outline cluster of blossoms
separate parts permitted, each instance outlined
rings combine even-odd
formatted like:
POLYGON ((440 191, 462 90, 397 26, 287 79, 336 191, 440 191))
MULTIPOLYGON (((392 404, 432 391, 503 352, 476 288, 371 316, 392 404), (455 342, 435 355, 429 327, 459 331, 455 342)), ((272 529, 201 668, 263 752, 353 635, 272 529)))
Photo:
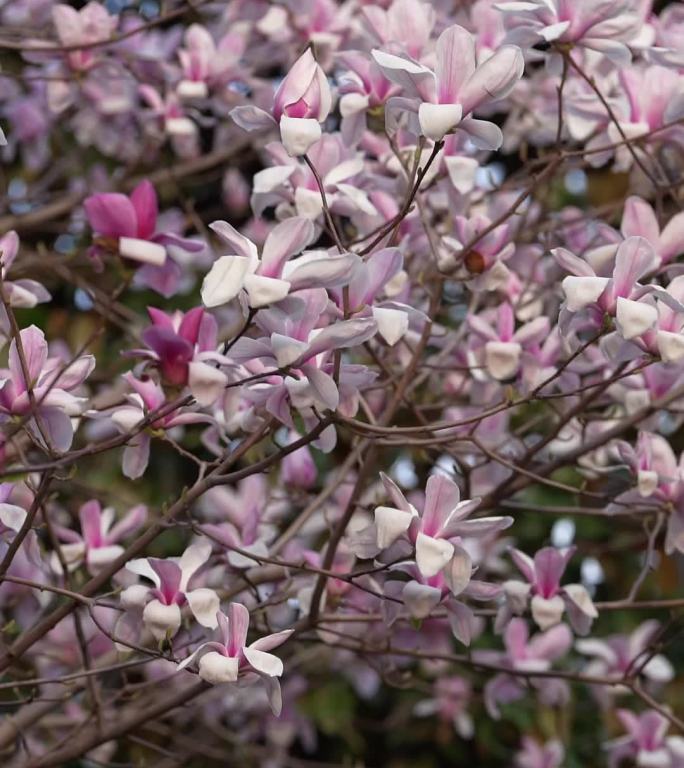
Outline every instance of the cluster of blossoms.
POLYGON ((376 762, 371 743, 387 723, 436 728, 440 739, 407 740, 411 764, 476 763, 541 768, 583 765, 684 768, 684 718, 676 712, 684 510, 684 3, 637 0, 249 0, 180 0, 168 2, 0 0, 0 160, 7 193, 0 201, 0 700, 9 717, 0 724, 0 751, 12 766, 175 764, 281 766, 376 762))

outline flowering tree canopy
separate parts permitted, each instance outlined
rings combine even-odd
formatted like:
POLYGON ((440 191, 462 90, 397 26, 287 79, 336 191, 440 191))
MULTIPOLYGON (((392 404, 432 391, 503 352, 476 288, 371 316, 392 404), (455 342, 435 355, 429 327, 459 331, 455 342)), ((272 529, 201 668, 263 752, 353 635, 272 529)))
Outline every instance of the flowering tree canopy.
POLYGON ((649 0, 91 0, 0 0, 0 709, 0 756, 10 768, 65 766, 475 766, 684 768, 683 666, 684 442, 684 3, 649 0))

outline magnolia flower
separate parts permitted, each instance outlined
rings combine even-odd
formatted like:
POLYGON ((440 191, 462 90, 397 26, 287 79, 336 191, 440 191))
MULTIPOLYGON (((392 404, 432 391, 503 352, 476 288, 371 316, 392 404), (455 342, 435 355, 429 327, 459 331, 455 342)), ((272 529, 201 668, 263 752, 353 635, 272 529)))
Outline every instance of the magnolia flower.
POLYGON ((632 58, 627 43, 638 36, 640 20, 635 0, 545 0, 513 0, 496 3, 497 9, 504 13, 504 23, 508 30, 507 40, 526 47, 542 42, 550 43, 554 42, 579 45, 605 55, 618 65, 627 66, 632 58))
POLYGON ((120 193, 103 193, 90 196, 84 202, 85 213, 95 234, 95 253, 113 249, 123 257, 145 264, 161 268, 167 260, 167 247, 172 246, 188 252, 196 252, 203 249, 204 244, 166 232, 156 232, 158 209, 155 189, 149 181, 143 180, 133 191, 129 197, 120 193))
MULTIPOLYGON (((78 11, 68 4, 56 4, 52 10, 53 22, 61 45, 70 47, 82 44, 87 45, 108 40, 116 29, 118 21, 117 15, 110 15, 106 8, 98 2, 92 0, 78 11)), ((94 47, 89 47, 79 50, 71 50, 67 52, 66 57, 70 67, 76 70, 86 70, 90 68, 96 63, 98 56, 98 49, 94 47)))
POLYGON ((274 526, 267 523, 266 518, 269 490, 262 475, 254 475, 239 482, 235 488, 224 486, 212 488, 204 494, 200 503, 204 515, 213 521, 201 526, 201 531, 228 550, 227 557, 228 563, 235 568, 251 568, 259 562, 242 553, 251 553, 258 557, 268 557, 268 543, 273 536, 274 526), (235 548, 244 551, 238 553, 235 548))
POLYGON ((472 717, 468 711, 471 699, 472 691, 470 682, 462 677, 453 675, 449 677, 441 677, 435 681, 433 688, 433 698, 424 699, 417 703, 413 711, 417 716, 427 716, 436 715, 442 721, 451 725, 462 738, 469 739, 473 737, 475 729, 472 717))
POLYGON ((181 558, 142 558, 129 561, 125 567, 130 572, 150 580, 154 587, 137 584, 127 587, 121 594, 122 605, 127 609, 142 610, 142 622, 157 640, 163 640, 176 634, 181 624, 181 608, 187 604, 193 616, 203 627, 216 628, 219 597, 212 589, 201 587, 190 590, 189 585, 196 573, 209 559, 212 546, 206 541, 198 541, 187 548, 181 558))
POLYGON ((533 619, 543 631, 559 623, 566 610, 573 629, 579 634, 586 635, 598 613, 586 588, 579 584, 560 585, 560 580, 575 550, 574 546, 562 552, 554 547, 546 547, 536 552, 534 559, 517 549, 511 549, 511 557, 520 571, 526 578, 528 583, 513 580, 507 581, 503 585, 506 596, 506 602, 500 610, 496 623, 498 631, 505 626, 513 614, 523 614, 529 602, 533 619))
POLYGON ((381 477, 387 493, 396 506, 391 507, 383 506, 377 507, 374 511, 377 545, 381 549, 387 549, 402 537, 415 546, 415 557, 417 566, 422 576, 429 578, 435 576, 455 558, 468 565, 467 569, 470 574, 470 556, 459 543, 461 536, 480 536, 509 527, 514 520, 509 517, 489 517, 470 520, 465 519, 480 503, 479 499, 461 500, 459 487, 449 478, 441 474, 431 475, 427 482, 424 507, 421 513, 408 501, 393 481, 382 472, 381 477))
POLYGON ((229 362, 225 357, 217 352, 217 321, 201 307, 194 308, 185 313, 180 312, 170 315, 156 308, 148 307, 147 311, 153 324, 142 333, 142 339, 150 350, 133 350, 130 354, 149 358, 157 365, 165 382, 172 386, 182 387, 187 385, 199 404, 203 406, 211 405, 221 394, 227 383, 227 377, 216 365, 229 362))
MULTIPOLYGON (((153 416, 147 429, 130 437, 124 450, 122 467, 124 475, 132 479, 136 479, 144 474, 149 458, 151 438, 156 432, 168 430, 178 426, 202 422, 213 422, 212 418, 204 414, 170 409, 166 413, 153 416)), ((122 434, 128 434, 152 414, 157 414, 168 403, 162 386, 150 379, 140 380, 130 372, 122 376, 134 392, 127 396, 127 403, 112 410, 109 415, 112 421, 122 434)))
POLYGON ((312 167, 316 169, 318 180, 309 165, 300 159, 288 156, 282 144, 273 142, 265 147, 272 165, 254 175, 251 203, 254 214, 260 217, 266 209, 275 206, 279 217, 293 214, 316 221, 325 215, 321 190, 322 185, 330 212, 356 221, 364 216, 379 214, 363 187, 364 158, 362 154, 345 145, 340 134, 324 134, 319 141, 312 145, 307 155, 312 167))
MULTIPOLYGON (((584 669, 585 674, 601 677, 614 676, 617 681, 622 680, 629 671, 639 669, 641 674, 649 681, 659 684, 668 683, 674 676, 674 669, 666 657, 661 654, 650 655, 652 644, 657 638, 660 627, 658 621, 650 620, 642 623, 630 634, 617 634, 609 636, 604 639, 595 638, 579 639, 574 646, 581 653, 592 658, 584 669)), ((607 691, 621 690, 618 688, 611 688, 607 691)), ((629 689, 624 688, 625 693, 629 689)))
POLYGON ((460 552, 452 557, 448 563, 436 574, 429 577, 423 576, 419 569, 411 564, 403 564, 392 566, 392 570, 404 573, 411 578, 407 581, 385 581, 384 592, 391 600, 383 603, 383 612, 388 624, 392 624, 399 614, 399 602, 403 603, 412 618, 420 620, 428 618, 439 605, 445 609, 453 635, 460 642, 468 646, 480 627, 475 613, 461 598, 468 598, 479 601, 490 601, 495 599, 501 594, 501 588, 497 585, 482 581, 471 579, 474 571, 471 559, 464 548, 460 548, 460 552))
POLYGON ((28 425, 38 440, 46 442, 57 451, 63 452, 70 448, 73 438, 72 417, 80 416, 84 400, 73 395, 71 391, 79 387, 92 371, 96 362, 92 355, 81 356, 67 363, 57 358, 48 358, 48 347, 43 331, 33 325, 20 331, 20 336, 28 381, 26 381, 16 339, 12 340, 9 352, 9 368, 0 372, 0 421, 5 422, 11 417, 29 417, 28 425))
POLYGON ((401 280, 404 275, 403 268, 403 256, 399 248, 383 248, 373 253, 366 260, 356 262, 349 285, 343 290, 335 288, 331 292, 340 312, 344 314, 345 304, 345 292, 349 314, 359 317, 371 315, 377 324, 379 335, 392 347, 409 332, 409 323, 411 315, 425 318, 423 314, 409 305, 393 300, 376 301, 382 291, 387 292, 396 279, 401 280))
POLYGON ((213 222, 210 226, 237 254, 222 256, 216 261, 204 279, 202 287, 202 300, 206 307, 215 307, 228 303, 244 290, 248 304, 254 310, 282 300, 291 292, 305 288, 331 287, 348 281, 352 268, 358 259, 351 253, 340 256, 329 256, 323 252, 311 252, 303 254, 300 258, 290 261, 293 256, 300 253, 314 238, 314 228, 311 220, 301 217, 293 217, 275 226, 266 238, 260 258, 256 245, 224 221, 213 222))
POLYGON ((472 118, 471 113, 487 103, 506 97, 523 74, 524 64, 522 53, 517 46, 504 46, 485 61, 477 63, 475 42, 471 33, 457 24, 445 29, 438 39, 436 49, 437 63, 434 71, 412 59, 377 50, 372 52, 375 61, 389 80, 403 87, 403 97, 392 97, 387 103, 388 113, 409 112, 411 130, 437 142, 457 128, 466 132, 476 146, 486 149, 497 149, 503 141, 501 130, 493 123, 472 118))
POLYGON ((628 341, 635 339, 650 330, 657 322, 658 314, 655 304, 648 294, 653 292, 660 299, 677 308, 679 304, 663 290, 651 285, 643 286, 637 281, 657 266, 657 261, 652 247, 648 241, 641 237, 628 237, 617 249, 612 277, 599 277, 589 264, 563 248, 555 249, 552 253, 560 265, 574 276, 565 277, 562 284, 565 300, 559 322, 562 330, 567 330, 572 314, 586 310, 599 328, 605 313, 614 317, 619 336, 628 341))
POLYGON ((636 487, 625 492, 616 497, 615 502, 608 507, 608 511, 613 513, 621 511, 625 505, 655 506, 669 511, 664 548, 666 554, 671 555, 676 551, 684 553, 684 453, 678 461, 668 441, 660 435, 640 430, 635 447, 623 442, 618 444, 619 453, 631 470, 636 481, 636 487))
POLYGON ((525 736, 522 741, 522 750, 515 755, 515 768, 561 768, 565 755, 565 751, 561 742, 554 740, 541 744, 531 737, 525 736))
POLYGON ((176 94, 183 99, 207 98, 211 88, 220 86, 230 78, 231 73, 237 66, 246 46, 246 41, 243 35, 231 31, 223 36, 217 45, 206 28, 198 24, 192 24, 187 29, 184 36, 185 47, 179 49, 178 54, 182 69, 182 78, 176 87, 176 94))
POLYGON ((496 318, 496 329, 480 315, 469 314, 467 321, 475 335, 484 341, 484 346, 474 349, 476 359, 483 354, 483 361, 488 374, 499 381, 510 379, 517 375, 520 368, 522 353, 529 347, 533 349, 550 334, 550 323, 547 317, 537 317, 515 331, 515 318, 513 307, 508 303, 501 303, 497 311, 496 318))
POLYGON ((221 640, 203 643, 190 655, 177 666, 179 670, 186 668, 199 656, 198 671, 199 677, 211 684, 219 684, 238 681, 239 677, 248 679, 255 675, 261 678, 266 684, 269 698, 274 714, 279 715, 282 707, 280 688, 277 678, 283 674, 283 663, 279 658, 268 652, 281 645, 288 639, 294 630, 284 630, 261 638, 246 646, 250 618, 247 608, 242 604, 232 602, 229 606, 227 615, 220 611, 216 612, 214 627, 218 626, 221 640))
MULTIPOLYGON (((343 408, 345 414, 356 413, 358 386, 372 380, 361 366, 342 363, 338 383, 334 380, 334 362, 331 354, 334 350, 353 347, 372 337, 377 332, 377 324, 370 318, 343 320, 316 328, 328 303, 327 293, 321 289, 308 289, 287 297, 276 306, 260 312, 256 319, 256 324, 270 335, 256 339, 241 337, 230 349, 230 358, 255 374, 263 374, 263 379, 251 385, 247 390, 251 399, 264 405, 267 411, 288 427, 295 428, 290 411, 290 405, 300 411, 309 429, 318 422, 316 413, 343 408)), ((331 450, 334 445, 334 428, 326 432, 333 440, 327 440, 327 449, 331 450)))
MULTIPOLYGON (((560 624, 530 637, 526 621, 516 618, 511 621, 506 628, 503 638, 505 651, 477 651, 472 655, 476 661, 506 667, 517 672, 544 672, 551 669, 552 662, 565 656, 572 644, 572 635, 566 624, 560 624)), ((551 706, 563 705, 569 699, 569 690, 565 681, 548 677, 522 677, 504 673, 496 675, 486 683, 484 693, 487 711, 491 717, 498 720, 500 716, 499 705, 513 702, 525 697, 529 685, 536 691, 542 703, 551 706)))
MULTIPOLYGON (((81 534, 53 523, 53 527, 58 539, 67 543, 60 547, 62 558, 70 571, 76 570, 84 561, 90 573, 95 573, 115 560, 125 551, 119 542, 137 530, 144 524, 147 514, 147 507, 141 504, 134 507, 119 521, 114 525, 116 511, 112 508, 102 509, 98 500, 91 500, 80 506, 79 515, 81 534)), ((56 553, 52 553, 51 566, 55 573, 62 574, 61 560, 56 553)))
POLYGON ((236 107, 230 112, 231 116, 239 126, 246 130, 264 129, 275 123, 279 124, 282 143, 290 156, 302 156, 322 137, 321 125, 329 114, 332 104, 332 94, 325 74, 308 47, 292 67, 276 91, 271 115, 260 109, 252 106, 236 107))
POLYGON ((651 244, 659 264, 666 264, 673 260, 684 251, 684 212, 677 213, 669 219, 665 227, 661 230, 654 210, 646 201, 636 196, 631 196, 626 200, 621 225, 621 232, 625 238, 637 236, 645 239, 651 244))
POLYGON ((19 237, 13 229, 0 238, 0 259, 2 282, 3 289, 10 306, 14 308, 31 308, 40 303, 50 301, 51 295, 40 282, 30 279, 25 279, 14 280, 8 279, 8 274, 17 256, 19 247, 19 237))
POLYGON ((619 709, 616 713, 627 734, 603 745, 609 753, 609 766, 615 768, 626 759, 633 761, 638 768, 682 768, 684 764, 684 739, 680 736, 667 736, 669 721, 664 715, 654 710, 649 710, 637 715, 625 709, 619 709))

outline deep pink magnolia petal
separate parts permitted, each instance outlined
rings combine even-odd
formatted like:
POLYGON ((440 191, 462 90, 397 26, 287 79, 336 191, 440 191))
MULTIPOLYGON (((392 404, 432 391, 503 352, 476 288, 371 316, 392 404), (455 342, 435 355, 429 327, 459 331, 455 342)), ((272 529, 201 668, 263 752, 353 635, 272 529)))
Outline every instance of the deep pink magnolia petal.
POLYGON ((158 208, 157 195, 153 185, 150 181, 145 179, 135 188, 131 194, 130 199, 135 211, 137 219, 137 237, 144 240, 151 239, 155 232, 158 213, 158 208))
POLYGON ((118 522, 113 526, 107 535, 107 539, 108 543, 115 543, 127 537, 140 528, 145 522, 147 515, 147 507, 143 504, 139 504, 130 509, 128 513, 118 522))
POLYGON ((557 591, 560 585, 560 581, 564 572, 569 558, 563 555, 559 550, 554 547, 545 547, 537 552, 534 557, 535 570, 537 587, 541 595, 546 598, 553 597, 557 591))
POLYGON ((197 342, 201 326, 205 312, 203 307, 196 307, 186 312, 179 326, 178 335, 194 346, 197 342))
POLYGON ((458 25, 453 25, 445 30, 438 38, 436 48, 437 61, 435 71, 437 82, 437 97, 438 103, 446 104, 451 103, 458 103, 458 98, 463 84, 471 78, 476 68, 475 40, 473 36, 469 31, 458 25))
POLYGON ((159 589, 165 600, 167 605, 172 603, 176 598, 179 592, 182 575, 181 569, 178 564, 170 560, 154 558, 148 558, 149 565, 159 577, 160 581, 160 585, 159 589))
MULTIPOLYGON (((47 361, 48 349, 43 331, 32 325, 20 331, 20 338, 22 346, 24 361, 26 365, 26 372, 29 378, 28 385, 34 387, 47 361)), ((27 384, 24 374, 24 369, 15 338, 10 344, 9 359, 9 367, 17 396, 27 390, 27 384)))
POLYGON ((269 277, 280 277, 285 262, 293 256, 301 252, 314 239, 314 228, 311 220, 301 217, 292 217, 275 226, 266 239, 263 249, 259 274, 269 277))
POLYGON ((84 202, 85 212, 92 230, 99 235, 116 238, 123 237, 137 237, 138 225, 136 211, 130 199, 121 193, 104 193, 88 197, 84 202))
POLYGON ((645 237, 654 247, 658 242, 660 232, 660 228, 653 208, 644 200, 636 196, 631 196, 626 200, 621 225, 621 232, 625 238, 636 236, 645 237))
POLYGON ((421 531, 429 536, 437 536, 450 514, 458 504, 460 500, 460 490, 454 481, 442 474, 434 474, 429 477, 426 486, 426 496, 421 523, 421 531))
POLYGON ((98 547, 103 544, 102 537, 102 512, 100 504, 97 500, 90 500, 80 507, 79 514, 82 536, 88 547, 98 547))
POLYGON ((459 100, 463 107, 463 114, 466 115, 485 103, 502 98, 507 95, 522 76, 524 69, 524 57, 518 46, 506 45, 498 49, 493 55, 477 68, 475 72, 461 88, 459 100))
POLYGON ((245 606, 239 603, 232 602, 229 606, 228 614, 229 630, 229 642, 227 647, 230 655, 235 657, 239 655, 246 643, 250 619, 248 610, 245 606))

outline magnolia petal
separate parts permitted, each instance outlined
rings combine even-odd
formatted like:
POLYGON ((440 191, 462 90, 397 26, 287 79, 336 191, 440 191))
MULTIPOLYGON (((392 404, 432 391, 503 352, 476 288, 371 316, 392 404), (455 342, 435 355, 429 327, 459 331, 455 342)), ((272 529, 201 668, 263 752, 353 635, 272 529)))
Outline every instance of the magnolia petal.
POLYGON ((406 511, 391 507, 379 506, 374 511, 377 536, 377 544, 381 549, 385 549, 395 542, 400 536, 408 530, 417 513, 406 511))
POLYGON ((382 337, 390 346, 394 346, 408 331, 409 323, 409 318, 407 313, 400 310, 380 307, 373 307, 372 312, 377 324, 379 333, 382 337))
POLYGON ((559 623, 565 610, 565 604, 562 598, 558 594, 552 598, 548 599, 536 594, 531 601, 531 611, 534 620, 541 629, 545 630, 559 623))
POLYGON ((180 607, 176 604, 166 605, 162 604, 159 600, 155 599, 147 604, 143 612, 143 621, 145 625, 156 639, 160 641, 166 637, 167 633, 171 636, 175 635, 181 624, 181 614, 180 607))
POLYGON ((463 547, 453 546, 453 555, 443 572, 444 578, 449 588, 453 595, 458 595, 462 593, 469 584, 473 569, 470 555, 463 547))
POLYGON ((310 148, 310 147, 321 139, 322 133, 321 126, 317 119, 309 118, 297 118, 282 116, 280 119, 280 127, 281 141, 287 152, 292 157, 303 156, 310 148))
POLYGON ((244 286, 249 298, 249 304, 254 309, 263 307, 280 301, 286 297, 290 290, 290 283, 285 280, 253 274, 248 274, 244 279, 244 286))
POLYGON ((220 600, 217 594, 212 590, 208 588, 199 588, 185 593, 191 611, 199 623, 203 626, 213 629, 217 628, 217 623, 216 614, 220 607, 220 600))
POLYGON ((444 539, 438 539, 419 532, 416 542, 416 563, 420 572, 424 577, 429 578, 433 577, 448 564, 454 553, 454 546, 448 541, 444 539))
POLYGON ((684 335, 677 333, 659 330, 656 334, 656 343, 663 362, 668 363, 678 363, 684 360, 684 335))
POLYGON ((243 648, 244 656, 254 670, 261 674, 271 677, 280 677, 283 673, 284 669, 282 660, 274 655, 257 649, 251 646, 243 648))
POLYGON ((249 259, 242 256, 221 256, 212 266, 203 281, 201 292, 202 301, 206 307, 216 307, 227 303, 236 297, 244 285, 244 280, 250 265, 249 259))
POLYGON ((521 345, 515 342, 488 341, 485 346, 485 364, 490 375, 499 381, 510 379, 515 376, 519 368, 520 358, 522 351, 521 345))
POLYGON ((640 336, 651 328, 656 324, 658 317, 658 312, 655 306, 642 302, 618 297, 617 301, 616 320, 617 329, 625 340, 630 340, 640 336))
POLYGON ((566 299, 567 309, 571 312, 577 312, 596 302, 603 292, 609 282, 609 278, 581 276, 568 276, 562 281, 562 286, 566 299))
POLYGON ((462 107, 457 104, 433 104, 424 102, 419 106, 418 117, 422 134, 433 141, 439 141, 448 133, 452 131, 460 123, 462 116, 462 107))
POLYGON ((216 651, 210 651, 202 656, 199 662, 198 671, 200 678, 211 684, 219 684, 223 683, 234 682, 238 679, 239 667, 239 659, 226 656, 216 651))
POLYGON ((188 385, 190 390, 200 406, 205 407, 212 405, 223 393, 228 380, 226 375, 216 367, 200 361, 193 361, 188 366, 188 385))
POLYGON ((27 516, 26 510, 16 505, 5 503, 0 503, 0 523, 6 527, 16 532, 19 532, 27 516))
POLYGON ((158 243, 131 237, 121 237, 119 240, 119 252, 123 257, 146 264, 157 266, 161 266, 165 263, 167 254, 166 248, 158 243))
POLYGON ((430 615, 431 611, 441 602, 441 590, 435 587, 422 584, 416 581, 411 581, 406 584, 402 591, 402 598, 412 617, 419 619, 423 619, 430 615))

